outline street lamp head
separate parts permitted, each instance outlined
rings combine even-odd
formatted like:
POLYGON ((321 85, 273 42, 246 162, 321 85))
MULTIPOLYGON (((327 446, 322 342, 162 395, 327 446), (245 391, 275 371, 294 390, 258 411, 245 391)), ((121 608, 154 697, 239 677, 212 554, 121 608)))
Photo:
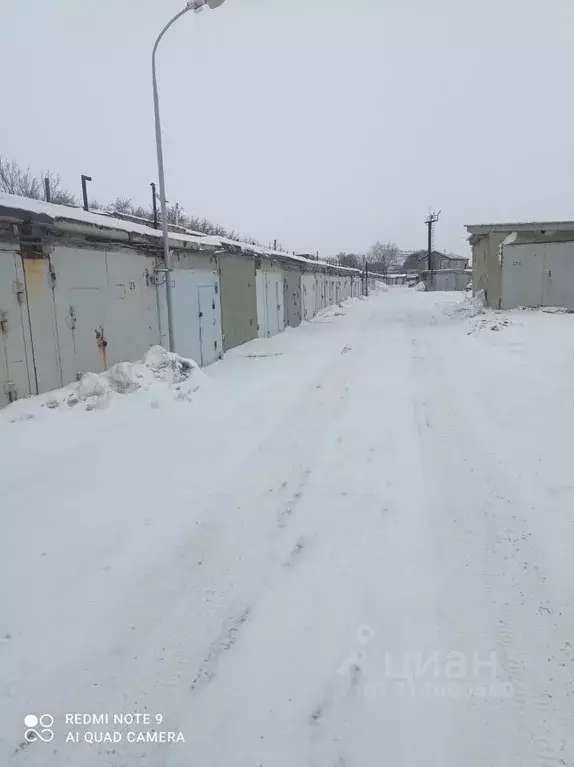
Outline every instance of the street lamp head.
POLYGON ((207 6, 212 9, 214 9, 222 5, 226 0, 187 0, 187 8, 193 10, 197 13, 199 13, 207 6))

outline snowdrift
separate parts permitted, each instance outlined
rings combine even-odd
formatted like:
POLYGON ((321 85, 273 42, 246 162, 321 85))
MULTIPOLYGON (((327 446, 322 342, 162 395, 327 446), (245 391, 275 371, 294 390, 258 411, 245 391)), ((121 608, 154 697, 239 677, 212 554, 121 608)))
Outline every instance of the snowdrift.
POLYGON ((449 314, 454 317, 472 318, 485 313, 485 298, 484 291, 478 291, 476 295, 472 296, 466 295, 450 310, 449 314))
MULTIPOLYGON (((20 420, 34 417, 34 411, 40 408, 80 407, 86 410, 100 409, 106 407, 113 398, 143 392, 148 392, 160 396, 170 394, 176 400, 191 401, 193 395, 201 389, 205 389, 208 379, 195 361, 167 351, 162 346, 152 346, 142 359, 134 363, 128 362, 117 363, 103 373, 86 372, 78 382, 48 393, 19 400, 3 410, 1 415, 11 420, 20 420)), ((149 401, 152 406, 160 400, 153 398, 149 401)))

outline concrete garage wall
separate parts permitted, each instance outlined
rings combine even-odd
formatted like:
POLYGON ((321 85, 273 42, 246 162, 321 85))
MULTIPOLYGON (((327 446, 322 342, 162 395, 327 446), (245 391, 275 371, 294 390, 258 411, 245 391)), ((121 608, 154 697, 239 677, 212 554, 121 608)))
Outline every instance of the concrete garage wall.
POLYGON ((257 305, 255 263, 253 259, 241 255, 225 254, 219 257, 219 266, 221 289, 221 308, 225 351, 247 342, 257 337, 257 305))
POLYGON ((488 241, 488 235, 483 235, 476 238, 472 248, 472 271, 473 287, 475 292, 486 290, 487 280, 487 263, 488 241))
POLYGON ((473 244, 472 275, 474 293, 484 289, 487 305, 494 308, 500 308, 501 302, 501 266, 499 258, 499 248, 509 233, 491 232, 477 238, 473 244))
POLYGON ((284 269, 284 276, 285 302, 285 318, 286 324, 292 327, 298 327, 302 320, 302 296, 301 271, 292 269, 284 269))

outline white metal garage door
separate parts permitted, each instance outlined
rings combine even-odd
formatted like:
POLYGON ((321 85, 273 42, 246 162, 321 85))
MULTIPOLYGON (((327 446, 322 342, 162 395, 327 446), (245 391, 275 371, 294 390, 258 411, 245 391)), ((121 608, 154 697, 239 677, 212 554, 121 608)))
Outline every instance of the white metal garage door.
POLYGON ((223 350, 219 290, 218 283, 214 280, 210 284, 198 286, 199 322, 201 353, 201 365, 205 366, 220 358, 223 350))
POLYGON ((108 368, 107 347, 110 328, 105 320, 110 319, 107 307, 108 288, 106 258, 105 251, 79 248, 72 250, 57 246, 51 255, 51 262, 54 285, 54 302, 60 363, 64 385, 79 379, 86 372, 100 373, 108 368))
POLYGON ((316 283, 314 274, 304 274, 302 277, 303 304, 304 320, 308 321, 312 319, 315 313, 315 299, 316 283))
POLYGON ((206 365, 218 359, 223 349, 222 340, 219 280, 216 272, 198 269, 176 269, 172 273, 174 283, 172 303, 175 340, 177 352, 183 356, 192 359, 200 365, 206 365))
POLYGON ((284 289, 282 276, 279 272, 258 270, 256 277, 257 300, 258 332, 259 337, 269 337, 283 331, 285 322, 284 305, 284 289))
POLYGON ((521 306, 553 306, 574 308, 574 242, 556 243, 509 245, 505 246, 503 251, 501 307, 506 309, 521 306))
POLYGON ((543 305, 574 308, 574 243, 570 242, 563 243, 549 243, 545 245, 543 296, 543 305))
POLYGON ((543 301, 543 279, 545 246, 541 244, 524 244, 518 245, 510 244, 503 247, 501 308, 506 309, 522 306, 540 306, 543 301))

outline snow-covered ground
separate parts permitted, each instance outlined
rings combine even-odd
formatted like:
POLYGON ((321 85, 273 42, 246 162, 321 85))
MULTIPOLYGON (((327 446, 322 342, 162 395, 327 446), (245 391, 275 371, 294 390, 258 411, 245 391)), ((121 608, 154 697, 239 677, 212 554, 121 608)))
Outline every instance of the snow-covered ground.
POLYGON ((331 309, 299 329, 237 348, 203 373, 154 350, 144 363, 122 368, 85 386, 15 404, 0 413, 2 608, 0 612, 0 764, 45 767, 339 767, 419 766, 539 767, 574 764, 574 473, 572 469, 574 315, 539 312, 483 313, 456 294, 429 294, 399 288, 331 309), (26 744, 24 716, 47 714, 36 727, 46 740, 26 744), (149 721, 117 724, 113 716, 146 713, 149 721), (108 720, 86 723, 70 715, 108 715, 108 720), (146 736, 173 741, 144 743, 146 736))

